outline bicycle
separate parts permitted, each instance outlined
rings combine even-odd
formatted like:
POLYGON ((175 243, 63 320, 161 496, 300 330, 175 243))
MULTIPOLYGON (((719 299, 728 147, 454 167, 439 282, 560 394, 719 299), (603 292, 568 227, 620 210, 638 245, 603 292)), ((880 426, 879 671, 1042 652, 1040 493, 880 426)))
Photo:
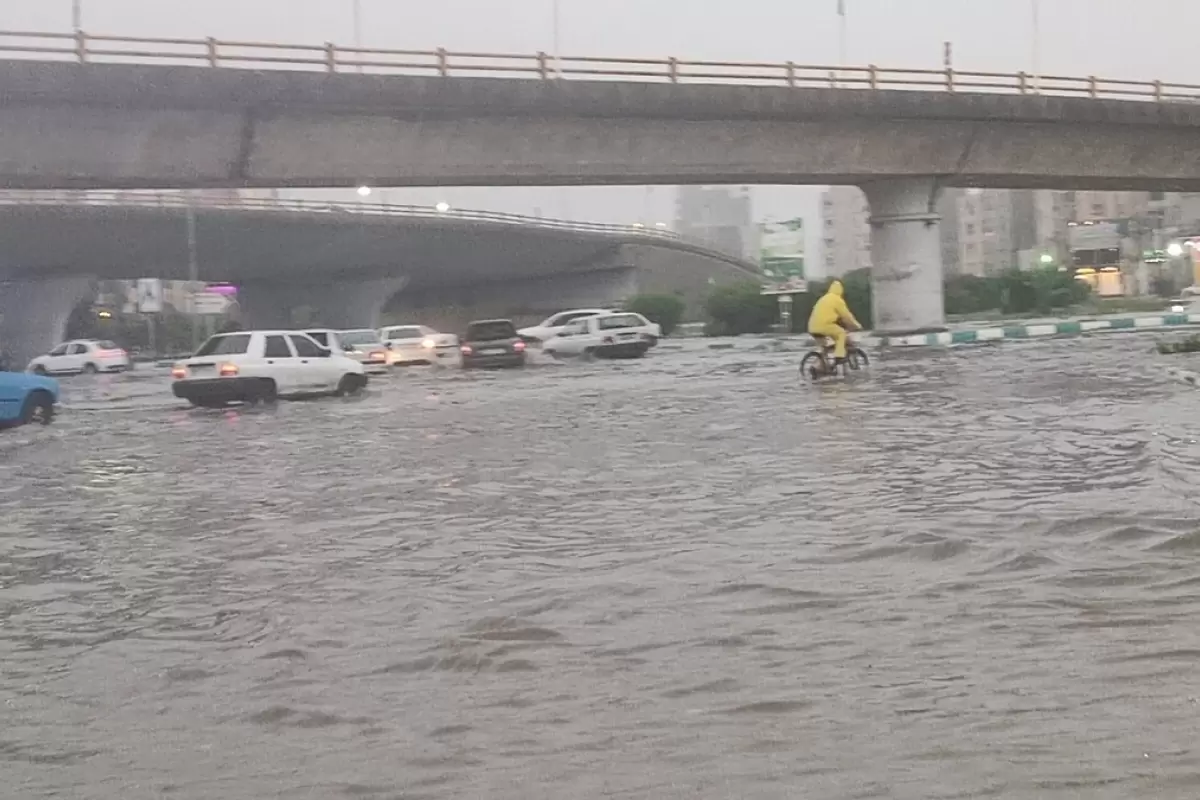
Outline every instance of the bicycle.
POLYGON ((834 365, 832 354, 834 347, 833 340, 828 337, 821 337, 824 341, 816 340, 816 347, 808 352, 802 359, 799 369, 800 376, 815 381, 822 377, 835 376, 840 366, 843 376, 848 376, 850 371, 856 371, 869 366, 870 361, 865 351, 851 342, 847 342, 847 359, 840 365, 834 365))

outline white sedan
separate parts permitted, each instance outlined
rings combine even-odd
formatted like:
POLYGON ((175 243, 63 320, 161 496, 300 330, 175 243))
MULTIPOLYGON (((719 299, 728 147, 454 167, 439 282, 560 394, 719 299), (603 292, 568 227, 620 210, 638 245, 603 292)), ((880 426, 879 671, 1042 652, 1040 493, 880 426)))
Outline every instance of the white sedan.
POLYGON ((131 369, 131 363, 127 352, 110 340, 74 340, 60 344, 46 355, 35 358, 28 364, 27 371, 43 375, 92 374, 100 372, 121 372, 131 369))
POLYGON ((378 336, 389 350, 389 364, 395 365, 414 364, 434 364, 453 359, 458 356, 458 337, 452 334, 444 334, 425 326, 415 325, 402 325, 382 328, 378 336))
POLYGON ((575 309, 555 314, 535 326, 528 327, 518 330, 518 334, 528 341, 536 343, 544 342, 557 335, 567 326, 576 320, 600 314, 611 313, 608 309, 575 309))
POLYGON ((370 329, 362 329, 339 331, 328 329, 312 329, 303 331, 322 346, 330 350, 336 355, 345 356, 362 364, 367 374, 374 375, 387 374, 389 366, 388 352, 385 346, 379 339, 377 331, 370 329))
POLYGON ((578 356, 608 358, 639 358, 656 344, 661 329, 637 313, 606 313, 575 320, 564 328, 560 334, 543 343, 543 353, 557 357, 578 356))

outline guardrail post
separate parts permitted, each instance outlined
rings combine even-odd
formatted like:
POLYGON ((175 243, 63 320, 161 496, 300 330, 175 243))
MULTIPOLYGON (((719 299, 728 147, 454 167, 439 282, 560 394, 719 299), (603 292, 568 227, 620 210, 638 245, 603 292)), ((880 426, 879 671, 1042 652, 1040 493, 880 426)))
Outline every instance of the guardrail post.
POLYGON ((1090 97, 1095 98, 1098 96, 1097 78, 1093 75, 1088 77, 1088 93, 1090 97))
POLYGON ((786 61, 786 79, 789 87, 795 87, 796 83, 795 66, 794 62, 790 61, 786 61))
POLYGON ((547 80, 549 75, 548 60, 548 55, 543 51, 539 51, 537 54, 537 68, 539 76, 543 80, 547 80))
POLYGON ((78 62, 82 64, 87 62, 87 35, 81 30, 75 31, 75 40, 76 54, 78 62))
POLYGON ((953 93, 955 89, 954 71, 952 67, 948 67, 945 69, 946 83, 946 87, 947 91, 953 93))
POLYGON ((828 74, 829 76, 830 88, 837 88, 838 86, 837 74, 835 70, 830 70, 828 74))
POLYGON ((331 42, 325 42, 325 60, 326 68, 329 73, 333 73, 337 71, 337 52, 335 44, 331 42))
POLYGON ((1018 89, 1020 94, 1028 94, 1028 80, 1027 75, 1024 71, 1018 72, 1018 89))
POLYGON ((448 53, 444 47, 439 47, 436 52, 437 60, 437 68, 440 76, 445 77, 449 75, 448 53))
POLYGON ((873 90, 878 89, 878 68, 873 64, 868 65, 868 78, 869 88, 873 90))
POLYGON ((216 39, 212 37, 207 37, 206 42, 207 56, 210 67, 218 67, 218 43, 216 39))
POLYGON ((1155 100, 1161 102, 1163 98, 1163 85, 1160 79, 1153 82, 1153 95, 1155 100))
POLYGON ((668 74, 669 80, 673 83, 678 83, 679 75, 679 71, 678 60, 674 57, 670 57, 667 62, 668 68, 668 74))

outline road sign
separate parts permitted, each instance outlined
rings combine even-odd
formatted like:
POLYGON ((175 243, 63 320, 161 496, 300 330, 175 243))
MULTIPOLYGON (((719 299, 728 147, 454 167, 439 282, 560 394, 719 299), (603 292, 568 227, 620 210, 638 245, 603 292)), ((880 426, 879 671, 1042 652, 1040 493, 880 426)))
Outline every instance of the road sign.
POLYGON ((764 277, 763 294, 787 294, 806 291, 807 285, 804 273, 804 253, 805 237, 802 219, 796 218, 777 222, 767 222, 760 226, 761 242, 760 266, 764 277))
POLYGON ((191 313, 199 315, 222 315, 226 313, 230 304, 228 297, 219 294, 202 292, 198 292, 191 295, 191 313))
POLYGON ((140 313, 160 313, 163 309, 163 288, 161 279, 137 279, 137 308, 140 313))

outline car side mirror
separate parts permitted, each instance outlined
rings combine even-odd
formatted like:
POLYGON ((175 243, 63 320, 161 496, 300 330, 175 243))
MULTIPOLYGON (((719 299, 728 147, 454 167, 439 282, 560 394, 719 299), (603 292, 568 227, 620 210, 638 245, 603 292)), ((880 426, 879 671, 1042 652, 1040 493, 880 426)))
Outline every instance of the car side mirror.
POLYGON ((356 347, 351 344, 345 344, 342 349, 346 352, 356 352, 356 347))

